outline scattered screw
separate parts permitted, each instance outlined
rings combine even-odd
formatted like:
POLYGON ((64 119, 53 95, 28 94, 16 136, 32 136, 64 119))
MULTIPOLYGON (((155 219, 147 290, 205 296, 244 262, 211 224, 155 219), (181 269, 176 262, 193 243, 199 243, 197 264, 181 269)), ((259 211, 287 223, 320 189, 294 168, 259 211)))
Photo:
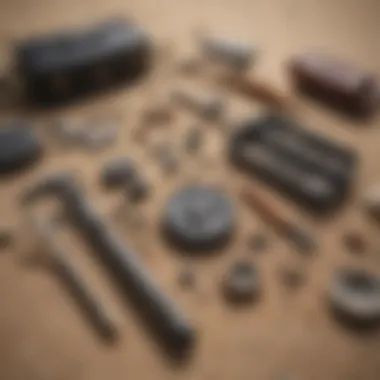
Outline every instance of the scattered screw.
POLYGON ((192 110, 199 115, 205 119, 214 121, 221 120, 225 109, 225 100, 217 96, 213 96, 201 97, 197 94, 195 94, 178 89, 177 89, 172 92, 171 97, 173 101, 187 108, 192 110))
POLYGON ((118 135, 119 129, 119 125, 115 125, 108 123, 103 123, 92 130, 89 126, 83 134, 81 139, 81 143, 86 147, 90 149, 94 149, 96 150, 104 148, 113 144, 116 140, 118 135))
POLYGON ((248 261, 242 260, 232 264, 228 270, 222 283, 222 290, 226 299, 232 303, 249 303, 255 300, 259 297, 261 290, 261 283, 258 270, 256 266, 248 261))
POLYGON ((223 38, 207 37, 202 39, 201 44, 201 49, 204 56, 212 61, 223 63, 224 65, 237 71, 244 71, 250 68, 256 59, 258 54, 257 49, 250 45, 239 41, 235 41, 223 38))

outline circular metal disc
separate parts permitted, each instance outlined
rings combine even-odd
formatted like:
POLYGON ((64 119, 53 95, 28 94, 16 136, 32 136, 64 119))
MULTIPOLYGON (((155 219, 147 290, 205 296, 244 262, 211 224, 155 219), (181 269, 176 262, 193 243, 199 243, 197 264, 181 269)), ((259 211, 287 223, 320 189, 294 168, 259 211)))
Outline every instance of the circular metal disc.
POLYGON ((209 186, 190 186, 180 190, 173 195, 169 201, 164 211, 163 222, 164 231, 171 242, 183 249, 188 250, 212 250, 221 247, 227 243, 233 231, 235 223, 235 215, 233 207, 225 193, 219 188, 209 186))
POLYGON ((330 301, 334 309, 338 316, 343 317, 348 322, 363 325, 371 325, 374 323, 380 323, 380 278, 377 276, 363 270, 351 269, 343 269, 335 274, 332 285, 329 292, 330 301))

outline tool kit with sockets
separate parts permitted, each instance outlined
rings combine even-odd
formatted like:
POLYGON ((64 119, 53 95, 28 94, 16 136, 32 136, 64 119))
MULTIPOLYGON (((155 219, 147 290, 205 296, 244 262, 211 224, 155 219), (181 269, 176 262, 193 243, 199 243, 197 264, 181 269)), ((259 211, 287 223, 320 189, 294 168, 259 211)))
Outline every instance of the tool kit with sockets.
POLYGON ((232 137, 229 144, 229 153, 231 161, 238 167, 263 178, 314 212, 324 213, 332 210, 341 203, 349 193, 355 171, 357 157, 352 150, 338 145, 316 134, 309 132, 290 119, 274 115, 270 115, 261 118, 247 121, 232 137))
MULTIPOLYGON (((335 107, 335 111, 367 120, 376 113, 380 94, 379 85, 374 75, 320 52, 307 52, 294 57, 286 67, 294 91, 285 92, 249 72, 250 67, 261 60, 255 45, 218 37, 204 36, 198 43, 198 54, 191 61, 193 65, 211 69, 209 81, 222 87, 224 91, 204 94, 177 88, 152 102, 152 92, 146 94, 147 102, 139 110, 139 120, 129 141, 166 175, 163 181, 151 181, 144 166, 145 160, 125 153, 104 159, 98 172, 100 188, 109 197, 112 190, 119 189, 123 197, 118 213, 134 212, 142 220, 150 222, 149 203, 155 196, 156 190, 178 176, 175 189, 162 200, 156 230, 169 251, 180 253, 176 258, 183 264, 178 280, 183 290, 196 292, 202 286, 194 263, 201 265, 205 255, 211 260, 219 260, 222 253, 230 252, 241 235, 240 210, 246 210, 276 235, 305 257, 315 257, 321 245, 316 232, 304 226, 307 222, 272 202, 271 195, 288 198, 312 218, 317 215, 326 217, 350 205, 359 167, 359 153, 353 148, 313 130, 303 119, 301 97, 306 93, 331 107, 335 107), (207 179, 208 137, 212 133, 221 135, 228 163, 215 153, 215 161, 230 169, 225 185, 207 179), (265 106, 265 112, 240 122, 230 122, 227 93, 265 106), (192 115, 195 119, 177 142, 169 129, 180 113, 192 115), (185 170, 187 163, 196 164, 200 180, 189 179, 185 170), (150 145, 150 137, 158 134, 162 139, 150 145)), ((20 203, 26 220, 32 215, 33 232, 42 243, 49 268, 65 285, 101 336, 116 339, 120 328, 77 267, 74 260, 67 257, 56 233, 60 226, 53 221, 56 216, 41 216, 34 213, 39 203, 49 198, 58 200, 68 224, 78 231, 133 307, 140 312, 140 320, 172 357, 187 357, 197 340, 197 326, 167 294, 137 253, 124 243, 99 212, 95 203, 89 200, 77 175, 67 170, 47 174, 23 190, 20 203)), ((93 26, 34 37, 15 44, 15 72, 22 85, 25 101, 31 105, 64 107, 76 99, 98 95, 116 85, 147 81, 166 58, 171 66, 170 54, 162 53, 147 31, 128 20, 115 19, 93 26)), ((55 130, 43 140, 34 124, 23 121, 4 123, 0 133, 0 179, 6 184, 49 159, 45 143, 57 149, 70 147, 77 151, 94 140, 92 152, 111 150, 113 144, 120 143, 119 128, 109 127, 125 121, 97 122, 95 135, 92 121, 54 120, 55 130)), ((334 273, 331 283, 326 285, 326 310, 351 329, 363 325, 375 327, 380 325, 380 274, 360 268, 345 267, 334 273)), ((246 236, 244 250, 250 254, 232 260, 223 268, 214 297, 221 297, 229 307, 242 306, 246 309, 259 303, 266 290, 258 257, 265 261, 264 252, 272 249, 271 236, 260 226, 246 236)), ((303 266, 287 264, 278 271, 286 288, 300 291, 308 284, 303 266)), ((380 191, 376 186, 364 195, 364 209, 377 218, 380 213, 380 191)), ((342 236, 346 247, 353 252, 360 242, 360 257, 364 257, 366 238, 354 231, 349 238, 342 236)), ((12 232, 5 226, 0 232, 0 249, 12 250, 12 232)), ((144 230, 146 223, 140 223, 144 241, 150 239, 149 231, 144 230)), ((197 69, 187 75, 199 75, 197 69)), ((63 163, 66 153, 60 151, 63 163)), ((139 237, 126 234, 133 240, 139 237)))

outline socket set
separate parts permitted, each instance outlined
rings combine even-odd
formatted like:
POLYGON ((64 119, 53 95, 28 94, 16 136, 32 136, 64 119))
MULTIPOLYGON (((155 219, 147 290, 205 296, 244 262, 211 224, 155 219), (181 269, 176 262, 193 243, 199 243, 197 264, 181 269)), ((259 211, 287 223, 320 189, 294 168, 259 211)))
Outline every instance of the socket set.
POLYGON ((150 40, 145 32, 128 22, 121 19, 116 19, 83 29, 43 36, 38 36, 22 42, 16 46, 16 64, 27 93, 35 102, 44 104, 62 102, 89 93, 107 88, 120 83, 131 81, 146 71, 149 65, 151 48, 150 40))
POLYGON ((335 208, 345 199, 349 191, 357 160, 355 153, 347 148, 331 142, 318 135, 308 131, 293 121, 277 115, 267 115, 260 118, 247 121, 235 134, 230 141, 229 154, 231 162, 236 166, 260 177, 269 182, 283 192, 315 213, 325 213, 335 208))

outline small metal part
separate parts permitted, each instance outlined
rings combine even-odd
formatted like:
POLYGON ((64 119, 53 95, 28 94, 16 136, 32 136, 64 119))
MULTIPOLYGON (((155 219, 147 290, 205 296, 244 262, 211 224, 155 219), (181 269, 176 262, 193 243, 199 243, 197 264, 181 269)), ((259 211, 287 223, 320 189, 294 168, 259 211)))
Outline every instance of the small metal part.
POLYGON ((116 140, 118 135, 119 129, 118 125, 105 122, 103 123, 98 122, 98 125, 90 125, 85 129, 80 137, 80 142, 84 147, 97 150, 105 148, 113 144, 116 140))
POLYGON ((248 70, 253 64, 257 57, 257 49, 252 45, 238 41, 234 41, 229 39, 212 37, 204 37, 201 42, 201 51, 203 56, 210 61, 223 64, 227 67, 240 72, 248 70))
POLYGON ((168 241, 183 250, 201 254, 214 251, 218 248, 222 248, 230 241, 235 227, 235 211, 229 199, 223 190, 214 186, 200 185, 192 185, 181 189, 171 196, 164 210, 162 218, 162 226, 164 234, 168 241))
POLYGON ((13 232, 7 229, 0 229, 0 248, 1 250, 9 248, 12 244, 14 240, 13 232))
POLYGON ((248 246, 249 250, 253 252, 253 253, 262 252, 266 250, 268 246, 268 240, 267 236, 261 233, 254 233, 249 236, 248 241, 248 246))
POLYGON ((49 226, 49 221, 44 221, 30 214, 31 220, 31 228, 33 228, 41 241, 41 247, 48 256, 48 267, 64 284, 78 303, 88 319, 103 338, 108 341, 114 341, 118 336, 118 328, 115 322, 106 308, 94 294, 91 288, 77 268, 67 259, 67 255, 58 243, 54 233, 54 227, 49 226))
POLYGON ((185 137, 185 141, 184 143, 186 152, 191 153, 197 152, 201 148, 203 140, 203 132, 201 128, 196 126, 195 127, 191 127, 188 131, 185 137))
POLYGON ((358 254, 362 254, 367 250, 368 244, 368 243, 363 235, 358 232, 353 231, 349 231, 344 233, 343 238, 343 243, 347 250, 351 253, 358 254))
POLYGON ((70 119, 64 118, 66 119, 61 119, 56 122, 54 128, 55 136, 59 141, 61 143, 65 146, 75 146, 79 145, 83 138, 84 132, 84 122, 77 120, 69 118, 70 119))
POLYGON ((313 252, 317 249, 317 242, 307 231, 295 224, 295 223, 284 218, 275 207, 271 205, 256 191, 251 188, 245 187, 241 193, 242 199, 249 207, 260 215, 264 220, 267 223, 275 229, 279 233, 291 241, 301 253, 309 254, 313 252))
POLYGON ((146 180, 142 176, 142 175, 137 169, 132 161, 129 157, 118 157, 108 161, 103 167, 100 174, 100 181, 105 187, 112 188, 120 187, 124 189, 128 199, 134 202, 138 202, 141 201, 147 197, 149 193, 149 186, 146 180))
POLYGON ((260 296, 261 288, 258 271, 253 263, 246 261, 240 261, 235 263, 229 268, 222 284, 222 291, 227 300, 232 303, 245 303, 254 301, 260 296))
POLYGON ((131 179, 134 175, 136 169, 134 164, 129 157, 116 157, 106 162, 102 168, 100 174, 100 182, 104 187, 111 188, 118 187, 123 185, 131 179))
POLYGON ((184 359, 192 348, 195 341, 195 330, 180 310, 167 297, 144 266, 140 262, 132 250, 124 245, 120 238, 109 229, 103 219, 99 216, 97 211, 87 199, 75 177, 68 172, 55 174, 50 177, 46 177, 28 188, 22 199, 24 205, 26 206, 47 196, 57 197, 63 204, 68 213, 71 222, 76 226, 109 271, 114 280, 118 282, 128 298, 141 314, 141 320, 147 323, 150 329, 168 354, 177 359, 184 359))
POLYGON ((379 275, 361 269, 351 268, 342 268, 334 274, 331 285, 328 290, 328 299, 335 315, 343 322, 347 323, 353 327, 373 327, 379 325, 380 321, 380 279, 379 275))
POLYGON ((193 94, 180 89, 172 91, 171 97, 173 101, 190 109, 204 118, 208 120, 217 121, 221 119, 225 110, 225 101, 221 97, 215 96, 202 97, 197 94, 193 94))
POLYGON ((77 147, 83 147, 96 150, 104 148, 114 143, 118 135, 120 127, 116 122, 93 120, 95 121, 67 119, 58 120, 57 126, 55 127, 56 131, 55 135, 62 144, 66 146, 77 147))

